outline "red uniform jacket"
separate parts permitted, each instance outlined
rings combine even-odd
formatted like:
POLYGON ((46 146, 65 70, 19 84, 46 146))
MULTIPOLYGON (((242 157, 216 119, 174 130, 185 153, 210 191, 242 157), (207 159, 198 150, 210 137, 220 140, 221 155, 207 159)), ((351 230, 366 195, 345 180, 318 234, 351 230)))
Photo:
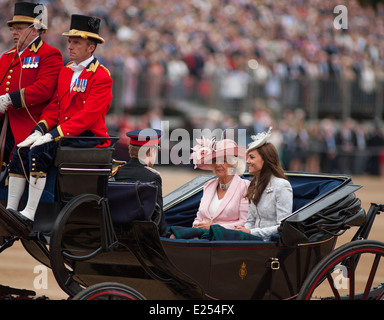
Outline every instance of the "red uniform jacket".
MULTIPOLYGON (((86 131, 91 131, 96 137, 109 137, 105 123, 105 117, 109 109, 112 98, 112 81, 109 71, 95 58, 81 73, 74 87, 70 90, 71 81, 73 72, 70 66, 72 62, 62 69, 59 76, 56 99, 52 99, 50 106, 47 107, 42 117, 48 130, 57 141, 60 137, 73 136, 77 136, 86 131), (59 108, 59 115, 55 112, 59 108)), ((104 147, 110 145, 110 140, 103 140, 99 147, 104 147)))
POLYGON ((3 54, 0 59, 0 80, 5 78, 0 86, 0 95, 9 93, 13 105, 8 108, 9 121, 15 140, 15 144, 21 142, 30 135, 37 122, 41 119, 42 111, 49 102, 55 91, 59 72, 63 66, 62 56, 60 51, 44 42, 39 36, 29 47, 25 49, 21 57, 17 57, 12 61, 17 53, 15 47, 3 54))

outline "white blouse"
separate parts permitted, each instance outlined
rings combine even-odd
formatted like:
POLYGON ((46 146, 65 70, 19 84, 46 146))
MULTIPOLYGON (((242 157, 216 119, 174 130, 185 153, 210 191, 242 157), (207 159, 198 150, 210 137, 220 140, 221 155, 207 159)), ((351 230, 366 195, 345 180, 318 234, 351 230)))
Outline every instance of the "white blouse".
POLYGON ((214 218, 216 211, 217 211, 222 200, 218 198, 217 191, 216 191, 214 196, 213 197, 209 207, 209 212, 212 218, 213 216, 214 218))

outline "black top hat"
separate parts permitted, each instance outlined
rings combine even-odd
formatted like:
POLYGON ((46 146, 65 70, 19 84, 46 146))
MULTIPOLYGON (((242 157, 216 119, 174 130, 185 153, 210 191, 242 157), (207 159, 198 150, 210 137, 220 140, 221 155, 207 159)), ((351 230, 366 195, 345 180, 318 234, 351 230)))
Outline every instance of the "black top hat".
POLYGON ((93 39, 99 43, 104 43, 104 39, 98 35, 101 20, 98 18, 88 16, 80 15, 72 15, 71 20, 70 31, 63 33, 64 36, 73 37, 80 37, 85 39, 89 38, 93 39))
POLYGON ((14 8, 14 15, 13 19, 7 22, 7 25, 10 26, 15 23, 26 23, 35 24, 35 28, 41 28, 47 31, 47 27, 44 23, 43 18, 47 18, 47 11, 46 7, 42 4, 38 4, 26 2, 16 2, 14 8))

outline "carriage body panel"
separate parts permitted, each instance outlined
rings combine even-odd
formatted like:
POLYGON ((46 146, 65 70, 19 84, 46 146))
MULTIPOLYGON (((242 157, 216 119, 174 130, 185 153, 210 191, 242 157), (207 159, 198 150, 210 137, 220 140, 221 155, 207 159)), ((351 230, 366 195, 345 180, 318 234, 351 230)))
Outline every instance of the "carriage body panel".
POLYGON ((261 299, 287 299, 295 296, 306 276, 313 266, 332 250, 334 245, 334 238, 322 243, 296 247, 280 247, 273 243, 257 243, 250 241, 229 242, 225 241, 219 241, 206 246, 191 242, 187 244, 180 242, 163 241, 163 245, 168 256, 175 266, 190 276, 204 288, 206 296, 218 299, 238 300, 261 299))

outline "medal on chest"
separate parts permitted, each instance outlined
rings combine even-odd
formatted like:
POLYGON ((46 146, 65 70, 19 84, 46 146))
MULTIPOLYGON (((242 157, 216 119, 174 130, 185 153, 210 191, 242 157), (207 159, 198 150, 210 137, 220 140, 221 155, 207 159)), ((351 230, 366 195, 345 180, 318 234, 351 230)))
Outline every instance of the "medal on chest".
POLYGON ((24 69, 27 69, 38 68, 39 64, 39 57, 27 57, 25 58, 24 59, 22 68, 24 69))
POLYGON ((87 85, 87 80, 85 79, 76 79, 74 84, 73 91, 81 92, 85 92, 87 85))

